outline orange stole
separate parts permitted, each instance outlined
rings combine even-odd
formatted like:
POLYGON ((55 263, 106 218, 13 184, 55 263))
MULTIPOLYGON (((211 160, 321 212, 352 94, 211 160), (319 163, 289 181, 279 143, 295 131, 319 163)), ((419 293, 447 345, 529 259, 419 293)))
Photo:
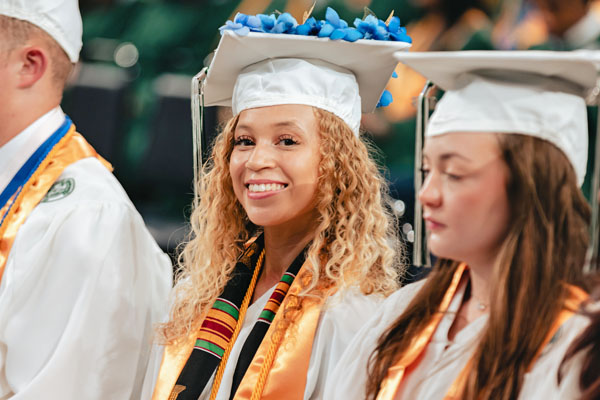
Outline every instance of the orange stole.
POLYGON ((457 290, 463 275, 466 269, 466 264, 461 263, 458 267, 446 292, 437 312, 423 330, 420 335, 414 338, 408 351, 403 354, 395 365, 389 368, 388 373, 386 377, 381 384, 381 388, 377 396, 376 400, 393 400, 406 371, 420 356, 428 345, 443 316, 449 307, 452 300, 457 290))
MULTIPOLYGON (((100 156, 93 148, 79 133, 75 132, 75 127, 73 123, 68 132, 55 146, 49 153, 20 192, 0 229, 0 280, 3 274, 10 251, 19 229, 29 215, 44 197, 54 183, 63 172, 66 167, 84 158, 95 157, 105 165, 112 172, 112 166, 100 156)), ((0 216, 4 213, 11 203, 10 200, 0 211, 0 216)))
MULTIPOLYGON (((308 298, 303 300, 302 307, 302 314, 284 331, 282 341, 275 340, 279 323, 283 315, 282 311, 277 313, 241 383, 235 395, 236 400, 255 398, 266 399, 303 399, 306 382, 306 378, 311 354, 313 341, 322 308, 326 299, 318 299, 308 298), (254 393, 255 387, 260 378, 261 374, 268 374, 262 393, 254 393), (264 365, 265 360, 270 352, 276 352, 271 366, 264 365)), ((173 391, 175 384, 193 349, 197 333, 194 332, 185 340, 166 346, 153 395, 152 400, 170 400, 170 395, 173 391)), ((310 275, 303 266, 283 301, 280 310, 284 310, 290 301, 291 295, 297 295, 301 290, 301 282, 305 281, 310 275)))
MULTIPOLYGON (((388 374, 381 384, 381 388, 375 400, 393 400, 402 381, 405 371, 417 361, 425 350, 440 322, 444 312, 446 312, 466 269, 464 262, 457 269, 439 308, 440 312, 435 315, 430 322, 423 330, 420 335, 414 338, 412 344, 407 352, 401 356, 398 362, 388 370, 388 374)), ((527 371, 532 368, 537 358, 564 322, 574 315, 580 304, 588 298, 588 294, 574 286, 568 285, 569 295, 562 310, 557 317, 527 371)), ((473 364, 473 359, 470 359, 456 379, 452 384, 443 400, 458 400, 467 381, 468 374, 473 364)))

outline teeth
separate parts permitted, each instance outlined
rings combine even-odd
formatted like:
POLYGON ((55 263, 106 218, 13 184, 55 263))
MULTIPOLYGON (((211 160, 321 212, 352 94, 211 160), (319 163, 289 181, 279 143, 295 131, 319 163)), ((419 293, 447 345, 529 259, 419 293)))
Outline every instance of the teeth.
POLYGON ((248 187, 250 192, 266 192, 280 190, 284 189, 285 187, 284 185, 280 184, 272 183, 274 184, 249 184, 248 187))

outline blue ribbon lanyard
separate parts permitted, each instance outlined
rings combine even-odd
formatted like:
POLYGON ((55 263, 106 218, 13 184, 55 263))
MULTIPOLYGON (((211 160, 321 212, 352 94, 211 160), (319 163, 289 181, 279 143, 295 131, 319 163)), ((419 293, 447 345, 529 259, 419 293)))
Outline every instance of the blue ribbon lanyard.
MULTIPOLYGON (((66 134, 69 130, 72 124, 71 119, 65 115, 65 120, 61 126, 43 143, 38 148, 30 157, 14 176, 10 182, 0 195, 0 208, 4 207, 13 197, 16 198, 27 182, 32 176, 49 153, 54 147, 66 134)), ((0 221, 1 226, 12 207, 12 203, 5 212, 0 221)))

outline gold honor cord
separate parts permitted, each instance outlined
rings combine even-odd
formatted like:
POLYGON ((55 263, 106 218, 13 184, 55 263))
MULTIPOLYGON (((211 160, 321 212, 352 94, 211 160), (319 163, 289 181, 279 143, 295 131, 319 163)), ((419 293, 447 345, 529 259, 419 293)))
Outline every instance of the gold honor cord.
POLYGON ((219 364, 214 380, 209 400, 215 400, 220 386, 228 359, 244 321, 245 315, 254 292, 254 289, 256 285, 260 269, 261 269, 265 254, 265 250, 263 249, 257 261, 253 274, 251 282, 242 303, 237 323, 231 339, 219 364))

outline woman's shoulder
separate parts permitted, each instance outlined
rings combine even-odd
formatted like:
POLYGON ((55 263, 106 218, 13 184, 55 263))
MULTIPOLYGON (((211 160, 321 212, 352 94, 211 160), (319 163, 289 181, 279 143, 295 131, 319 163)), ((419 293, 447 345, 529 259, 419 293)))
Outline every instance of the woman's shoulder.
POLYGON ((321 323, 331 323, 338 326, 343 327, 350 331, 355 331, 363 328, 367 323, 375 325, 384 324, 396 319, 403 311, 423 285, 423 281, 419 281, 405 286, 399 289, 386 298, 381 294, 365 294, 356 286, 347 287, 338 291, 327 299, 321 318, 321 323))
POLYGON ((418 293, 426 282, 426 278, 417 282, 406 285, 402 287, 388 297, 382 302, 381 309, 381 314, 385 319, 390 318, 396 319, 401 313, 405 311, 408 305, 418 293))
POLYGON ((535 363, 527 374, 520 394, 519 399, 544 397, 555 398, 576 398, 579 394, 579 378, 584 352, 581 352, 567 362, 563 363, 566 354, 569 348, 580 334, 589 326, 590 320, 586 315, 575 314, 563 323, 543 349, 535 363), (562 380, 558 381, 559 369, 562 373, 562 380), (556 393, 559 397, 551 397, 556 393))

